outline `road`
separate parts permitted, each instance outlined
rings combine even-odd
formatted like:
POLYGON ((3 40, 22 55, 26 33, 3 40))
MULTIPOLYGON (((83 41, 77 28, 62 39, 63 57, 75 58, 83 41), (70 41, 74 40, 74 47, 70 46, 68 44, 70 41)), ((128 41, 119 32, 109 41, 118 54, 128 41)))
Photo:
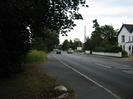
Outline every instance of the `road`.
POLYGON ((102 56, 93 55, 75 54, 77 53, 71 54, 67 54, 66 52, 62 52, 62 54, 57 54, 53 53, 49 54, 49 59, 48 64, 42 65, 41 66, 41 70, 46 72, 51 76, 55 77, 60 83, 64 83, 65 85, 69 86, 75 90, 76 95, 76 99, 133 99, 133 62, 125 59, 119 58, 106 57, 102 56))

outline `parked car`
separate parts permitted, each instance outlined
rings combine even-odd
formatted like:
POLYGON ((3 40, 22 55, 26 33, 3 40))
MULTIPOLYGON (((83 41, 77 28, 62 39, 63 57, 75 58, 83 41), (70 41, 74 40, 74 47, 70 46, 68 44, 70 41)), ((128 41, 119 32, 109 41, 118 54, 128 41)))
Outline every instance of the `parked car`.
POLYGON ((70 47, 67 52, 68 54, 72 54, 74 51, 74 49, 73 51, 70 47))
POLYGON ((61 54, 61 50, 57 49, 56 52, 56 54, 61 54))

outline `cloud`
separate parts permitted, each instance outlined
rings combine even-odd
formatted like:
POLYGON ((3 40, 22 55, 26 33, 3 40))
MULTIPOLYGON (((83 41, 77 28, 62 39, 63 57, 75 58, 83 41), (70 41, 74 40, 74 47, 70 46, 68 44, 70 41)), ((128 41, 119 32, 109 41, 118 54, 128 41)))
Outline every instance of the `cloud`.
POLYGON ((87 3, 92 2, 94 2, 98 4, 99 5, 103 5, 114 6, 118 6, 116 7, 121 6, 132 6, 133 5, 132 0, 87 0, 87 3))
MULTIPOLYGON (((113 17, 117 17, 126 16, 133 17, 133 13, 132 12, 133 6, 118 6, 114 6, 115 2, 116 3, 118 4, 117 2, 121 0, 108 0, 110 1, 106 0, 94 0, 96 1, 92 0, 94 1, 90 1, 90 7, 88 8, 84 8, 80 9, 80 11, 84 17, 99 16, 108 17, 112 16, 113 17), (99 2, 102 1, 104 2, 99 2)), ((120 2, 119 5, 122 3, 125 3, 126 2, 127 4, 131 2, 131 0, 127 0, 127 3, 125 0, 124 2, 120 2)), ((132 2, 131 4, 133 4, 132 2)))
POLYGON ((83 43, 84 39, 84 27, 86 24, 86 35, 89 36, 90 36, 93 30, 92 26, 93 26, 92 20, 97 19, 100 25, 113 25, 115 29, 120 29, 121 25, 124 23, 133 24, 133 12, 132 14, 133 9, 133 5, 132 0, 87 0, 87 4, 89 5, 89 8, 81 7, 82 8, 78 11, 83 15, 84 20, 82 21, 75 21, 77 25, 74 29, 74 30, 69 33, 68 32, 68 37, 61 37, 60 35, 61 44, 64 40, 65 39, 70 39, 79 38, 83 43))

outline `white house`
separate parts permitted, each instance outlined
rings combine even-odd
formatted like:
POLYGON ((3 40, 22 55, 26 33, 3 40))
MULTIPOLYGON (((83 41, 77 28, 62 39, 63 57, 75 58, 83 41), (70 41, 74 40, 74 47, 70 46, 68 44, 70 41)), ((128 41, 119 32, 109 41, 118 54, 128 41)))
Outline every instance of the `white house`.
POLYGON ((123 24, 119 32, 118 37, 118 42, 119 46, 121 46, 123 50, 125 50, 128 54, 129 56, 133 55, 133 24, 123 24))

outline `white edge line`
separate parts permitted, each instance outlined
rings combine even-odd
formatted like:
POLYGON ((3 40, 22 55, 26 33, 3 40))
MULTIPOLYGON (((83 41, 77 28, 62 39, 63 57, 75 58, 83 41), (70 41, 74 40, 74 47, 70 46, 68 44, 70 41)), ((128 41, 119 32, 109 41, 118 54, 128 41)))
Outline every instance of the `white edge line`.
POLYGON ((97 82, 93 80, 84 74, 80 72, 74 68, 66 64, 55 56, 54 56, 58 61, 68 68, 79 74, 86 79, 92 82, 96 85, 102 88, 106 91, 117 99, 121 99, 121 98, 110 90, 106 88, 97 82))

